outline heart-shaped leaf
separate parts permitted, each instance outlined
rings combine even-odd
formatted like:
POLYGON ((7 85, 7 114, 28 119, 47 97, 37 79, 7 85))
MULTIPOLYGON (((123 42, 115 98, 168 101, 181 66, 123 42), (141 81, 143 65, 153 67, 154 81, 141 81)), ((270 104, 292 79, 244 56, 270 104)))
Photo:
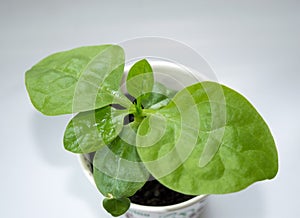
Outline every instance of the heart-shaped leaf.
POLYGON ((53 115, 68 114, 96 109, 110 104, 115 101, 126 106, 130 107, 131 103, 119 92, 118 92, 124 68, 124 52, 121 47, 114 45, 103 45, 99 46, 92 46, 82 47, 54 54, 47 57, 38 63, 26 72, 25 79, 26 87, 33 105, 42 113, 48 115, 53 115))
POLYGON ((248 101, 238 93, 226 87, 213 82, 203 82, 188 87, 178 92, 168 105, 144 120, 140 125, 137 136, 138 153, 150 173, 164 185, 179 192, 196 195, 201 194, 218 193, 218 194, 238 191, 257 181, 274 178, 278 169, 278 159, 275 144, 269 129, 263 119, 248 101))
POLYGON ((115 217, 120 216, 126 212, 129 209, 130 205, 130 200, 127 198, 120 198, 114 199, 116 198, 108 199, 110 198, 105 198, 103 201, 103 206, 105 209, 107 211, 113 216, 115 217))

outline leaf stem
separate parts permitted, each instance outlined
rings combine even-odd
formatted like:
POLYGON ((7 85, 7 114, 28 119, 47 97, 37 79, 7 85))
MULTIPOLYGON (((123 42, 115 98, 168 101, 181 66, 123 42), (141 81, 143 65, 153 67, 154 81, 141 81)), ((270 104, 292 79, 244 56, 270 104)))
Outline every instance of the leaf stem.
POLYGON ((143 109, 142 112, 142 116, 146 116, 156 113, 156 110, 152 109, 143 109))

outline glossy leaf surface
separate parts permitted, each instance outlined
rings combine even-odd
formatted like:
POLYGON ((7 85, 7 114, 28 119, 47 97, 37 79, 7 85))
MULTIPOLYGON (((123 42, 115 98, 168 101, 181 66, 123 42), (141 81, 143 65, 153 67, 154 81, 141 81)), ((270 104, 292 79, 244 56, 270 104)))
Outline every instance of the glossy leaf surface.
POLYGON ((278 159, 275 144, 269 129, 259 114, 245 98, 236 92, 226 87, 213 82, 203 82, 188 87, 178 92, 169 104, 142 122, 138 131, 137 142, 139 155, 151 174, 167 187, 186 194, 193 194, 228 193, 238 191, 257 181, 274 178, 278 169, 278 159))
POLYGON ((162 84, 157 82, 156 81, 153 85, 153 88, 151 92, 143 95, 142 102, 143 107, 145 108, 158 109, 162 107, 167 105, 172 97, 176 94, 176 91, 172 90, 168 88, 162 84))
POLYGON ((66 128, 64 136, 64 145, 66 150, 76 153, 87 153, 96 151, 101 148, 115 139, 122 130, 124 117, 128 112, 125 110, 117 110, 109 106, 104 107, 94 111, 82 112, 75 116, 69 123, 66 128))
POLYGON ((126 87, 129 94, 137 99, 138 98, 142 98, 142 94, 143 95, 152 91, 154 82, 153 72, 151 67, 147 60, 143 59, 135 63, 131 68, 128 73, 128 75, 126 81, 126 87))
POLYGON ((131 123, 130 125, 126 125, 123 129, 119 136, 107 146, 96 152, 94 159, 94 179, 97 186, 100 192, 105 196, 112 196, 115 198, 130 197, 145 184, 149 177, 149 173, 148 172, 141 161, 138 154, 136 150, 135 141, 135 132, 136 130, 135 123, 131 123))
POLYGON ((125 213, 129 208, 130 206, 130 200, 127 198, 120 198, 114 199, 116 198, 108 199, 110 198, 105 198, 103 201, 103 207, 104 207, 106 211, 108 211, 111 215, 116 217, 121 215, 125 213))
POLYGON ((67 114, 96 109, 110 104, 114 101, 124 101, 123 103, 128 105, 130 104, 124 96, 118 91, 123 72, 124 64, 124 53, 121 47, 114 45, 102 45, 100 46, 92 46, 82 47, 62 52, 56 53, 47 57, 35 65, 26 72, 25 79, 26 87, 33 105, 42 113, 48 115, 54 115, 67 114))

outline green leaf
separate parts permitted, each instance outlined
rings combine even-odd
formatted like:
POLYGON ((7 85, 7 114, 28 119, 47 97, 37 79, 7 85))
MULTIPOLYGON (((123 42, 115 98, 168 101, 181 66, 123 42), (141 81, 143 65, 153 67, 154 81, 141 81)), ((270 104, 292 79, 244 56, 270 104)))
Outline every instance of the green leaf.
POLYGON ((26 87, 33 105, 41 112, 46 115, 54 115, 67 114, 97 109, 103 107, 116 101, 126 106, 130 106, 129 100, 118 91, 119 89, 124 67, 124 52, 121 47, 114 45, 103 45, 99 46, 92 46, 82 47, 62 52, 56 53, 47 57, 35 65, 25 73, 25 79, 26 87))
POLYGON ((130 200, 127 198, 120 198, 114 199, 116 198, 108 199, 110 198, 105 198, 103 201, 103 206, 105 209, 107 211, 113 216, 115 217, 120 216, 126 212, 129 209, 130 205, 130 200))
POLYGON ((93 163, 94 167, 94 179, 97 186, 100 192, 105 196, 112 196, 115 198, 119 198, 132 196, 138 190, 142 187, 149 178, 149 174, 140 160, 139 156, 136 150, 135 141, 135 132, 137 127, 135 122, 129 125, 125 125, 123 129, 119 136, 107 146, 96 152, 93 163))
POLYGON ((107 106, 93 111, 83 112, 76 115, 69 123, 66 128, 64 136, 64 145, 66 150, 76 153, 86 153, 93 152, 101 148, 116 138, 121 131, 123 127, 123 122, 124 118, 127 113, 127 110, 117 110, 109 106, 107 106))
POLYGON ((154 80, 152 68, 146 59, 144 59, 135 63, 131 68, 128 73, 128 75, 126 81, 126 87, 129 94, 137 99, 138 98, 142 98, 142 95, 151 92, 153 87, 154 80))
POLYGON ((188 87, 178 92, 168 105, 142 121, 138 130, 137 138, 138 152, 146 167, 153 176, 166 186, 172 189, 183 193, 195 195, 216 193, 217 194, 234 192, 245 188, 256 181, 273 178, 278 170, 278 158, 274 140, 266 123, 250 103, 242 96, 233 90, 213 82, 203 82, 188 87))
POLYGON ((142 102, 142 104, 144 108, 157 109, 167 105, 172 97, 176 94, 176 91, 172 90, 168 88, 162 84, 158 82, 156 82, 153 84, 153 88, 151 92, 143 95, 142 102))

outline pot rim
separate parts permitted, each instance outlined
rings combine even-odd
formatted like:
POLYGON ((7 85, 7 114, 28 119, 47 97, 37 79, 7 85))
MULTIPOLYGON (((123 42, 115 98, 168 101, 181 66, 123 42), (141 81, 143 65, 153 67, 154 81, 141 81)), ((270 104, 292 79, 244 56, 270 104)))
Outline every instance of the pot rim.
POLYGON ((162 212, 179 210, 179 209, 188 207, 198 202, 203 201, 207 198, 208 195, 198 195, 200 196, 195 196, 195 197, 189 200, 179 203, 171 205, 165 206, 148 206, 131 203, 131 209, 142 211, 157 212, 162 212))
MULTIPOLYGON (((150 206, 140 205, 135 203, 131 203, 130 208, 130 209, 142 211, 155 212, 159 213, 160 212, 173 211, 190 206, 198 202, 203 201, 209 196, 205 194, 203 195, 195 196, 195 197, 186 201, 179 203, 171 205, 165 206, 150 206)), ((84 173, 93 186, 96 187, 92 172, 90 170, 90 164, 86 157, 82 154, 79 154, 78 157, 79 162, 82 169, 84 173), (86 164, 88 163, 89 165, 86 164)))

